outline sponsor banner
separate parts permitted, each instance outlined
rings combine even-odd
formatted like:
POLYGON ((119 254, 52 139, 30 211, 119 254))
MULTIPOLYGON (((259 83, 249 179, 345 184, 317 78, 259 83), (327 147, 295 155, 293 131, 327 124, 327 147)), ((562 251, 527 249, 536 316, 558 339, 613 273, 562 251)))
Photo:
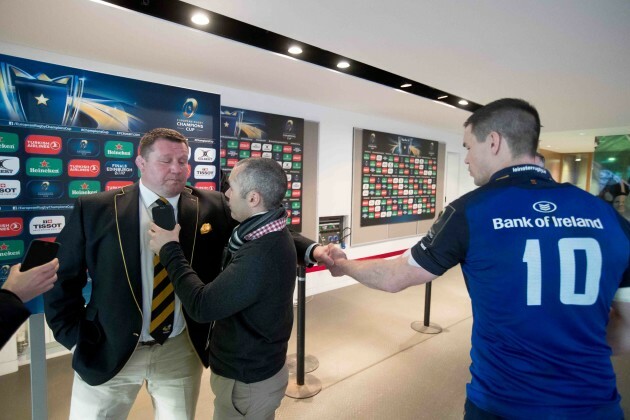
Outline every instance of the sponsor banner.
POLYGON ((106 141, 104 147, 106 157, 131 158, 134 156, 134 148, 133 143, 129 142, 119 141, 106 141))
POLYGON ((62 160, 58 158, 51 158, 33 157, 26 160, 26 171, 27 175, 37 177, 55 177, 59 176, 63 173, 62 164, 62 160))
POLYGON ((9 152, 14 152, 18 151, 19 147, 19 140, 17 134, 13 133, 5 132, 0 131, 0 153, 9 152))
POLYGON ((216 183, 214 182, 205 182, 201 181, 203 182, 196 182, 193 187, 204 190, 208 190, 215 191, 216 189, 216 183))
POLYGON ((56 234, 60 233, 65 225, 65 216, 41 216, 32 218, 29 224, 29 233, 32 235, 47 235, 56 234))
POLYGON ((85 157, 97 157, 100 153, 99 141, 95 139, 76 138, 72 138, 68 140, 67 146, 67 150, 68 154, 72 156, 85 157))
POLYGON ((199 147, 195 149, 194 156, 194 162, 206 162, 213 163, 216 159, 216 149, 203 147, 199 147))
POLYGON ((76 198, 81 196, 93 194, 97 193, 101 191, 101 184, 99 181, 87 180, 76 180, 70 182, 68 188, 68 196, 72 198, 76 198))
POLYGON ((24 255, 24 241, 20 240, 0 240, 0 261, 5 261, 9 260, 22 259, 24 255))
POLYGON ((135 164, 131 161, 107 161, 105 167, 105 175, 110 176, 116 178, 130 178, 134 176, 135 172, 135 164))
POLYGON ((11 237, 20 235, 23 231, 23 219, 20 217, 4 217, 0 219, 0 237, 11 237))
POLYGON ((29 134, 25 140, 25 152, 32 154, 36 154, 57 155, 61 153, 62 149, 62 141, 61 137, 56 136, 29 134))
POLYGON ((26 186, 27 196, 33 199, 57 199, 63 197, 63 186, 62 182, 58 181, 46 180, 33 180, 28 182, 26 186))
POLYGON ((194 174, 194 178, 197 179, 213 179, 216 175, 216 167, 211 165, 197 165, 195 168, 194 174))
POLYGON ((129 185, 133 185, 133 181, 110 181, 106 183, 105 187, 105 191, 111 191, 109 190, 119 189, 129 185))
POLYGON ((12 199, 16 198, 20 195, 21 191, 21 186, 20 181, 16 180, 0 180, 0 199, 12 199))
POLYGON ((20 167, 20 162, 18 157, 12 156, 0 156, 0 176, 12 176, 16 175, 19 171, 20 167))
POLYGON ((72 159, 68 164, 68 175, 71 177, 97 177, 100 173, 100 161, 94 160, 72 159))

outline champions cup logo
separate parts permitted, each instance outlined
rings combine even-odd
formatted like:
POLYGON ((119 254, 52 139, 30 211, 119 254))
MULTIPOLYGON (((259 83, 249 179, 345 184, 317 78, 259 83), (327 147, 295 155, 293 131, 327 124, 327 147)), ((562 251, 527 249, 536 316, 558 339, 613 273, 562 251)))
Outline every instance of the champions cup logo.
POLYGON ((198 102, 196 99, 192 98, 187 98, 182 108, 182 114, 183 114, 185 118, 189 119, 190 118, 195 114, 198 107, 198 102))
POLYGON ((0 75, 5 87, 2 91, 4 102, 7 106, 11 120, 27 122, 35 122, 55 124, 66 126, 73 125, 79 111, 83 91, 84 81, 76 75, 68 75, 52 78, 43 73, 32 75, 17 67, 7 63, 0 63, 0 75))

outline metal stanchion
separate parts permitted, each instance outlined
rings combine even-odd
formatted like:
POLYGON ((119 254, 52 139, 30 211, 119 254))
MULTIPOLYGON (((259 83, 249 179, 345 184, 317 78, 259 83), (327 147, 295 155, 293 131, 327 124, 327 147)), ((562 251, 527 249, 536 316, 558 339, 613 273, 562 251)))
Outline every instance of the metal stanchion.
POLYGON ((430 314, 431 294, 431 290, 432 282, 427 282, 425 289, 425 303, 424 320, 423 322, 415 321, 411 323, 411 328, 421 333, 430 334, 437 334, 443 331, 439 325, 430 323, 430 314))
POLYGON ((297 322, 297 351, 296 364, 297 368, 295 373, 290 373, 288 386, 285 395, 292 398, 301 399, 312 397, 321 391, 322 386, 320 380, 314 376, 309 374, 305 374, 305 282, 306 278, 305 267, 300 265, 297 270, 298 284, 298 299, 297 322))

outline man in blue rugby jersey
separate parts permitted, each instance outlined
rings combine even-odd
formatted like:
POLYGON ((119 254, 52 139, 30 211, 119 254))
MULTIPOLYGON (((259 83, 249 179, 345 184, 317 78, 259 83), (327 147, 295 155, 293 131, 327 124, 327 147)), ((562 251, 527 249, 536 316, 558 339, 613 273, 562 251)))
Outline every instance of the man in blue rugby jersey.
POLYGON ((384 261, 348 261, 341 250, 335 250, 335 264, 330 269, 334 276, 348 275, 373 288, 394 292, 433 280, 455 265, 460 263, 472 303, 474 322, 472 334, 471 365, 472 380, 467 386, 466 419, 532 418, 623 419, 610 355, 630 351, 630 224, 605 202, 572 185, 555 183, 548 171, 534 164, 540 131, 540 120, 535 107, 520 99, 501 99, 479 109, 465 122, 464 147, 468 150, 465 161, 478 188, 449 204, 426 235, 400 258, 384 261))

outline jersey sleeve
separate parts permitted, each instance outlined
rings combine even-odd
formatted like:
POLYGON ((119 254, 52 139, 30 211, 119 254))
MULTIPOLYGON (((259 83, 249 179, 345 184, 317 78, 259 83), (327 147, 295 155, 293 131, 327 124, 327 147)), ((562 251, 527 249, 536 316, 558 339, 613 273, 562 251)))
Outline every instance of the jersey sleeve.
POLYGON ((434 275, 441 275, 452 267, 460 263, 465 257, 467 251, 468 237, 468 228, 464 208, 460 200, 456 200, 445 208, 438 218, 431 227, 428 232, 417 244, 411 248, 411 255, 416 263, 434 275))
MULTIPOLYGON (((628 257, 628 266, 627 266, 621 281, 617 292, 615 295, 614 300, 624 302, 630 302, 630 254, 628 257)), ((626 235, 626 237, 630 242, 630 222, 624 218, 620 215, 618 215, 622 229, 626 235)))

